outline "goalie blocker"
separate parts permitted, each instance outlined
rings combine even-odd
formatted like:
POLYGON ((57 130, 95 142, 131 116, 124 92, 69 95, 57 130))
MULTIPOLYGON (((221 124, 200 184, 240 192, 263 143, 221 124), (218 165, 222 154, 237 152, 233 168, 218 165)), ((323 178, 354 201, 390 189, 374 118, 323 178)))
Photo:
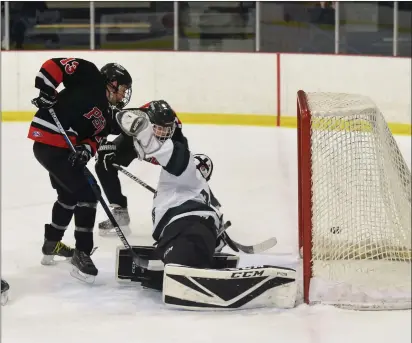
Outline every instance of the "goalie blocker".
POLYGON ((154 247, 148 246, 132 246, 133 250, 142 258, 148 260, 148 268, 144 269, 136 266, 133 262, 128 251, 123 247, 118 247, 116 255, 116 277, 119 282, 139 282, 144 287, 162 291, 163 301, 169 307, 197 310, 239 309, 265 307, 288 308, 294 308, 296 299, 297 289, 295 280, 296 271, 292 269, 274 266, 266 266, 237 268, 239 257, 235 255, 223 253, 214 253, 214 269, 202 269, 170 264, 164 266, 161 260, 156 257, 154 247))

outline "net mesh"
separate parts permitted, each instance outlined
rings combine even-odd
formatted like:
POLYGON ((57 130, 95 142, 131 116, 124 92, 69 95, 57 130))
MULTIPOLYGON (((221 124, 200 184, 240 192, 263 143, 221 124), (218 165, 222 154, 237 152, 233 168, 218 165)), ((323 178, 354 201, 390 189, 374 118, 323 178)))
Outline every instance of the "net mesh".
POLYGON ((311 303, 331 304, 349 308, 368 309, 398 309, 411 308, 411 173, 380 111, 369 98, 357 95, 329 93, 307 93, 308 106, 311 113, 312 195, 312 274, 309 297, 311 303))

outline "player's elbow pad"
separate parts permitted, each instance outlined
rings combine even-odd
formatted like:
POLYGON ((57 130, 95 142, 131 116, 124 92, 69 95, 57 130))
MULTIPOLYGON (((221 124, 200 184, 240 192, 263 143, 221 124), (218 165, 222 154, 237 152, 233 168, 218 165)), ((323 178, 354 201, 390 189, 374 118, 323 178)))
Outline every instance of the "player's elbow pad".
POLYGON ((173 142, 174 147, 172 155, 167 164, 164 168, 167 172, 175 176, 180 176, 186 169, 188 165, 190 157, 190 153, 186 146, 181 143, 177 142, 173 142))

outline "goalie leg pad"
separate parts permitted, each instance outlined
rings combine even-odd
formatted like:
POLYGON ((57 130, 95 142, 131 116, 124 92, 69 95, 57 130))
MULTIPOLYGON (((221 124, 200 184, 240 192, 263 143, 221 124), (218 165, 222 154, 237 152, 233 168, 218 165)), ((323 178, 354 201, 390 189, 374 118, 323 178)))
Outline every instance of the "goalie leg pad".
POLYGON ((292 269, 272 266, 238 268, 219 270, 194 268, 178 265, 167 264, 165 267, 163 285, 163 302, 170 307, 193 310, 206 309, 216 310, 223 309, 240 309, 266 307, 287 308, 294 308, 297 294, 296 271, 292 269))

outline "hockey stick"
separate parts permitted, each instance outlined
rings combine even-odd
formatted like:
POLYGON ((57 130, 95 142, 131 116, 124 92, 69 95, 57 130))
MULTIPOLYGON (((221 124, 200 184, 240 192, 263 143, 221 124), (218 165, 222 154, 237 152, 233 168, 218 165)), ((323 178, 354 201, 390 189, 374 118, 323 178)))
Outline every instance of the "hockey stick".
POLYGON ((260 243, 253 245, 243 245, 237 242, 230 238, 226 232, 225 232, 227 228, 231 226, 231 222, 229 221, 224 224, 224 228, 223 229, 219 234, 220 235, 224 233, 225 233, 225 238, 226 242, 231 249, 237 252, 240 250, 241 251, 247 254, 254 254, 261 253, 270 249, 276 245, 278 240, 274 237, 272 237, 260 243))
MULTIPOLYGON (((138 266, 143 268, 147 268, 149 262, 141 258, 135 253, 124 235, 117 222, 103 198, 99 187, 96 180, 87 167, 84 167, 84 173, 94 193, 98 200, 101 204, 111 223, 114 227, 118 236, 122 242, 124 246, 129 252, 132 258, 134 263, 138 266)), ((49 108, 49 112, 57 126, 60 132, 63 136, 70 150, 74 153, 77 151, 70 140, 56 115, 56 114, 53 108, 49 108)))
MULTIPOLYGON (((237 242, 230 238, 228 234, 225 232, 227 228, 231 226, 231 222, 229 221, 224 224, 224 225, 222 230, 218 233, 218 237, 224 234, 224 239, 227 244, 230 248, 236 252, 242 251, 247 254, 254 254, 263 252, 272 248, 277 244, 277 240, 274 236, 260 243, 253 245, 243 245, 237 242)), ((151 192, 156 194, 156 190, 125 169, 119 165, 113 163, 112 166, 151 192)))

